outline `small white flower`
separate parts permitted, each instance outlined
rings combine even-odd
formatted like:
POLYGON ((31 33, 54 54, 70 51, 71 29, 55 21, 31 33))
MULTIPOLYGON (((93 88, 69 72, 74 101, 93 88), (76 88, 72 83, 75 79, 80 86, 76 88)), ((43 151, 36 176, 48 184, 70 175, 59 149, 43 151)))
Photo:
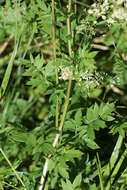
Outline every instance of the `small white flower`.
POLYGON ((97 21, 94 21, 94 24, 97 24, 97 21))
POLYGON ((108 0, 104 0, 104 4, 109 4, 108 0))
POLYGON ((62 74, 60 78, 62 78, 64 80, 69 80, 71 77, 72 79, 73 73, 69 68, 70 67, 66 67, 62 69, 62 74))
POLYGON ((97 6, 95 2, 93 5, 92 3, 92 7, 96 8, 95 7, 97 6))
POLYGON ((88 81, 84 84, 86 84, 86 88, 89 88, 93 82, 94 81, 88 81))
POLYGON ((93 14, 93 10, 91 9, 89 9, 88 12, 89 14, 93 14))
POLYGON ((124 8, 120 7, 122 8, 115 9, 112 15, 113 18, 122 19, 126 20, 127 22, 127 12, 124 8))
POLYGON ((107 21, 108 24, 112 24, 116 22, 114 19, 110 18, 107 20, 107 21))
POLYGON ((106 16, 104 15, 102 15, 102 19, 105 20, 106 18, 106 16))

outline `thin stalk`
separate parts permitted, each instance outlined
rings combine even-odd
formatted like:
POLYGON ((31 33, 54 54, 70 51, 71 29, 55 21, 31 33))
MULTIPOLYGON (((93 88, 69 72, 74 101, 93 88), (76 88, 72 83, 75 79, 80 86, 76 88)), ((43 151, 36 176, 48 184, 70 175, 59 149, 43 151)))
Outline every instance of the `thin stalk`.
MULTIPOLYGON (((55 4, 54 0, 52 0, 52 36, 53 50, 53 55, 55 63, 56 61, 56 45, 55 32, 55 7, 54 2, 55 4)), ((56 77, 56 84, 58 84, 58 74, 57 67, 55 67, 56 77)))
POLYGON ((42 190, 44 186, 45 179, 47 174, 48 167, 48 163, 51 156, 50 154, 46 159, 45 162, 43 169, 43 171, 40 182, 39 190, 42 190))
POLYGON ((53 49, 54 55, 53 53, 54 57, 55 62, 56 60, 56 47, 55 34, 55 11, 54 6, 55 8, 54 2, 55 4, 54 0, 52 0, 52 37, 53 45, 53 49))
MULTIPOLYGON (((70 78, 68 86, 67 93, 65 101, 64 108, 60 124, 58 129, 58 133, 57 133, 55 138, 53 142, 53 147, 56 147, 58 141, 61 133, 62 131, 63 126, 65 117, 66 115, 69 102, 70 93, 71 87, 71 80, 70 78)), ((39 190, 42 190, 44 186, 45 179, 47 174, 48 167, 48 163, 51 157, 51 155, 49 155, 46 159, 44 166, 43 171, 40 182, 39 190)))
POLYGON ((64 122, 67 111, 68 106, 69 102, 70 92, 71 88, 71 84, 72 80, 70 78, 68 85, 68 87, 65 101, 64 108, 61 120, 58 130, 59 132, 60 133, 56 134, 56 138, 55 138, 53 143, 53 147, 56 147, 56 145, 60 136, 60 134, 61 134, 64 122))
MULTIPOLYGON (((6 186, 11 187, 14 189, 19 190, 19 188, 14 187, 14 186, 9 184, 5 182, 1 182, 4 183, 6 186)), ((4 190, 5 189, 0 189, 0 190, 4 190)))
POLYGON ((74 0, 74 4, 75 2, 74 7, 74 11, 76 15, 77 12, 77 3, 76 5, 77 1, 78 0, 74 0))
MULTIPOLYGON (((68 7, 67 5, 68 11, 67 24, 67 30, 68 36, 71 35, 71 29, 70 24, 70 20, 71 6, 71 0, 68 0, 68 7)), ((72 55, 71 42, 70 38, 69 40, 68 38, 68 51, 71 58, 72 55)))
POLYGON ((122 184, 120 188, 120 190, 124 190, 124 188, 125 184, 122 184))
MULTIPOLYGON (((69 79, 69 81, 67 91, 66 97, 64 105, 64 108, 60 124, 58 128, 58 133, 57 133, 52 145, 54 146, 52 147, 56 147, 57 144, 62 131, 63 126, 65 118, 66 115, 69 102, 70 94, 72 79, 69 79)), ((51 155, 49 155, 46 159, 44 166, 43 171, 40 182, 39 189, 40 190, 42 190, 44 186, 45 180, 47 174, 48 168, 48 163, 51 157, 51 155)), ((69 36, 71 32, 70 27, 70 16, 68 16, 67 21, 67 28, 68 34, 69 36)), ((69 39, 68 42, 68 50, 70 57, 72 56, 71 45, 71 43, 69 39)), ((68 0, 68 13, 70 13, 71 9, 71 0, 68 0)))
MULTIPOLYGON (((1 147, 0 150, 0 151, 7 162, 15 174, 18 180, 19 180, 23 187, 25 187, 25 185, 22 180, 13 166, 7 157, 1 147)), ((26 188, 24 189, 26 190, 26 188)))
POLYGON ((98 169, 98 173, 99 177, 100 185, 101 190, 104 190, 103 183, 102 171, 101 164, 98 153, 97 152, 97 157, 96 164, 98 169))
MULTIPOLYGON (((56 79, 56 84, 57 86, 59 82, 58 77, 58 69, 56 63, 56 44, 55 29, 55 5, 53 4, 55 4, 54 0, 52 0, 52 36, 53 50, 53 58, 55 63, 55 67, 56 79)), ((58 117, 59 113, 58 115, 59 111, 58 100, 58 96, 56 96, 56 130, 58 130, 58 117)))
MULTIPOLYGON (((56 138, 55 138, 53 143, 53 147, 56 147, 56 145, 59 139, 60 135, 62 131, 63 126, 66 114, 69 102, 70 93, 72 80, 71 77, 69 80, 67 92, 66 98, 65 102, 64 107, 62 118, 58 129, 58 133, 56 134, 56 138)), ((68 0, 68 4, 67 8, 68 6, 68 10, 67 25, 67 34, 70 35, 71 33, 70 20, 71 4, 71 0, 68 0)), ((72 54, 71 46, 71 42, 69 39, 68 41, 68 49, 69 55, 71 58, 72 54)))
POLYGON ((113 172, 108 182, 105 190, 110 190, 110 188, 119 170, 121 166, 123 161, 127 155, 127 148, 122 155, 115 168, 113 171, 113 172))
POLYGON ((23 55, 23 59, 24 59, 26 55, 32 41, 35 33, 36 32, 37 24, 35 21, 33 24, 33 29, 31 33, 31 35, 28 42, 26 47, 25 50, 24 54, 23 55))
MULTIPOLYGON (((52 36, 53 52, 53 59, 55 63, 55 67, 56 79, 56 86, 59 82, 58 77, 58 70, 56 64, 56 44, 55 29, 55 7, 54 3, 55 4, 54 0, 52 0, 52 36)), ((45 178, 47 173, 48 167, 48 163, 51 156, 50 154, 47 159, 46 157, 46 159, 43 170, 43 174, 41 178, 41 182, 39 183, 44 184, 45 178)), ((59 111, 59 107, 58 103, 59 104, 58 100, 58 96, 56 96, 56 115, 55 113, 56 117, 55 119, 56 125, 56 130, 58 130, 58 121, 59 111)), ((39 189, 42 189, 42 186, 40 186, 39 189)), ((46 189, 46 185, 48 185, 47 183, 45 186, 46 189)), ((48 184, 48 180, 47 178, 47 182, 48 184)))
POLYGON ((17 31, 18 27, 18 21, 17 23, 18 15, 17 13, 18 9, 17 0, 16 0, 15 5, 16 16, 15 29, 15 46, 17 44, 18 36, 18 31, 17 33, 18 29, 17 31))
POLYGON ((58 124, 59 112, 59 105, 58 96, 56 96, 56 116, 55 120, 56 124, 55 122, 56 126, 56 130, 58 130, 58 124))
POLYGON ((4 190, 3 186, 0 180, 0 190, 4 190))

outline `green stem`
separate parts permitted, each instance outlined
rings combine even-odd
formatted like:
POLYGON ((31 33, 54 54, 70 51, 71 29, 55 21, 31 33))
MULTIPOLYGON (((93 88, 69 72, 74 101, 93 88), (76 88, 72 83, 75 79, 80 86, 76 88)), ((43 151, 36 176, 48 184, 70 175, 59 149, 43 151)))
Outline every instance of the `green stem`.
MULTIPOLYGON (((54 2, 55 4, 54 0, 52 0, 52 37, 53 53, 53 57, 55 64, 56 81, 56 86, 59 82, 58 77, 58 71, 56 63, 56 44, 55 29, 55 7, 54 2)), ((48 168, 48 163, 51 156, 50 154, 48 158, 46 158, 45 164, 43 170, 43 174, 41 178, 41 183, 42 185, 40 185, 39 189, 42 189, 43 188, 42 184, 43 186, 47 172, 48 168)), ((56 117, 55 120, 56 124, 55 122, 56 126, 56 130, 58 130, 58 124, 59 110, 59 106, 58 97, 56 94, 56 115, 55 113, 56 117)), ((48 178, 45 184, 45 190, 48 189, 49 178, 48 178)))
MULTIPOLYGON (((67 25, 67 32, 68 36, 71 35, 71 29, 70 24, 70 20, 71 6, 71 0, 68 0, 68 8, 67 6, 68 10, 67 25)), ((68 41, 68 51, 71 58, 72 55, 71 42, 70 38, 68 41)))
MULTIPOLYGON (((53 142, 53 147, 56 147, 57 144, 62 131, 63 126, 65 118, 66 115, 69 102, 70 94, 72 79, 70 78, 69 80, 67 92, 65 101, 64 108, 60 124, 58 129, 58 133, 57 133, 55 138, 53 142)), ((39 190, 42 190, 44 186, 45 179, 47 174, 48 168, 48 164, 51 157, 51 155, 49 155, 47 159, 46 157, 45 165, 44 163, 43 171, 40 182, 39 190)), ((68 16, 67 21, 67 28, 68 34, 69 36, 71 32, 70 27, 70 16, 68 16)), ((69 39, 68 42, 68 49, 70 57, 72 56, 71 45, 71 43, 69 39)), ((71 0, 68 0, 68 13, 70 13, 71 7, 71 0)))
POLYGON ((55 117, 56 121, 55 119, 56 123, 56 130, 58 130, 58 123, 59 111, 59 105, 58 96, 56 96, 56 119, 55 117))
POLYGON ((58 130, 58 133, 57 133, 53 143, 53 147, 56 147, 58 141, 61 133, 62 131, 63 126, 65 118, 66 115, 69 102, 70 95, 71 85, 72 80, 70 78, 68 85, 67 93, 65 102, 64 107, 64 108, 61 120, 58 130))
MULTIPOLYGON (((69 102, 70 93, 71 87, 71 81, 72 81, 70 78, 69 82, 67 92, 65 101, 64 108, 60 124, 58 130, 59 133, 57 133, 55 138, 53 142, 53 147, 56 147, 58 141, 62 130, 65 118, 66 115, 69 102)), ((51 155, 49 155, 47 159, 46 157, 45 165, 44 163, 43 171, 40 182, 39 190, 42 190, 44 186, 45 179, 47 174, 48 166, 49 161, 51 157, 51 155)))
POLYGON ((98 153, 97 154, 97 158, 96 162, 98 170, 99 176, 100 186, 101 190, 104 190, 103 183, 102 171, 101 164, 98 153))
POLYGON ((0 190, 4 190, 3 186, 0 180, 0 190))
POLYGON ((77 4, 76 6, 77 1, 75 0, 74 1, 75 5, 74 3, 74 9, 76 15, 77 12, 77 4))
MULTIPOLYGON (((56 80, 56 84, 57 86, 59 82, 58 77, 58 71, 56 63, 56 44, 55 29, 55 7, 54 2, 55 4, 54 0, 52 0, 52 38, 53 50, 53 54, 55 65, 56 80)), ((59 109, 59 105, 57 104, 59 104, 58 100, 58 96, 56 96, 56 130, 58 130, 58 123, 59 109)))
POLYGON ((70 78, 68 85, 67 93, 65 102, 64 107, 62 118, 60 124, 59 128, 59 132, 61 132, 64 122, 67 110, 69 102, 70 95, 71 85, 72 81, 70 78))

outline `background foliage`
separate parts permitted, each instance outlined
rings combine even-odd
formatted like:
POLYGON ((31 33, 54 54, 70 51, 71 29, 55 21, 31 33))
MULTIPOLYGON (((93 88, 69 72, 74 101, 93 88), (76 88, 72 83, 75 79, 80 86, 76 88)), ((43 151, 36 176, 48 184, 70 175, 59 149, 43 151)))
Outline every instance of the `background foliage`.
POLYGON ((48 161, 48 172, 45 180, 44 189, 81 190, 100 190, 118 189, 123 190, 127 188, 126 177, 127 179, 126 158, 127 153, 126 144, 127 112, 127 26, 126 22, 127 16, 127 1, 116 1, 111 0, 97 1, 81 1, 73 0, 71 3, 71 11, 67 12, 68 1, 63 1, 55 0, 55 23, 53 23, 53 5, 51 1, 47 0, 0 0, 0 78, 1 85, 0 94, 0 166, 0 189, 38 189, 44 166, 45 160, 50 157, 48 161), (62 119, 62 114, 65 109, 67 96, 68 82, 72 80, 70 95, 67 100, 69 103, 60 137, 55 148, 52 144, 59 129, 58 126, 62 119), (71 33, 68 33, 67 19, 70 19, 71 33), (71 54, 68 48, 69 41, 71 48, 71 54), (55 37, 53 37, 53 27, 55 30, 55 37))

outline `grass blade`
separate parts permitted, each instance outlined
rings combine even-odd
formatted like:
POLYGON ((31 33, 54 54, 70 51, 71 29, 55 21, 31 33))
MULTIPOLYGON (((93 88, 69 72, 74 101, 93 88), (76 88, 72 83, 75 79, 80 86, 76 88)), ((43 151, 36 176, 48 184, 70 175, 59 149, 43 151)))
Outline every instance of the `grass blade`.
POLYGON ((123 138, 120 134, 117 141, 117 142, 110 158, 110 159, 109 163, 108 163, 104 173, 103 176, 105 179, 110 175, 110 173, 114 166, 118 158, 121 146, 123 141, 123 138))
POLYGON ((8 84, 12 69, 14 60, 16 56, 17 52, 17 50, 18 46, 16 45, 11 57, 11 58, 7 67, 3 80, 1 85, 0 94, 0 98, 3 96, 6 90, 8 84))
POLYGON ((125 169, 122 173, 118 179, 118 184, 122 184, 120 188, 120 190, 122 190, 125 185, 127 186, 126 182, 127 180, 127 168, 125 168, 125 169))
POLYGON ((31 35, 28 42, 26 47, 25 50, 24 54, 23 55, 23 59, 24 59, 26 55, 30 45, 32 41, 37 28, 37 24, 36 21, 33 25, 33 29, 31 33, 31 35))
POLYGON ((125 158, 127 154, 127 148, 123 153, 116 166, 114 169, 112 174, 108 182, 105 190, 110 190, 110 188, 118 172, 120 167, 121 167, 122 163, 125 158))
MULTIPOLYGON (((24 188, 25 186, 25 185, 20 177, 15 169, 12 165, 8 158, 7 157, 2 149, 0 147, 0 151, 9 165, 15 174, 17 178, 23 186, 24 188)), ((26 189, 25 188, 25 190, 26 190, 26 189)))
MULTIPOLYGON (((0 99, 1 99, 5 92, 9 81, 13 66, 14 60, 16 56, 18 49, 21 39, 22 30, 21 30, 18 40, 14 48, 14 50, 11 57, 5 73, 4 76, 1 86, 0 91, 0 99)), ((22 29, 24 28, 23 26, 22 29)))

